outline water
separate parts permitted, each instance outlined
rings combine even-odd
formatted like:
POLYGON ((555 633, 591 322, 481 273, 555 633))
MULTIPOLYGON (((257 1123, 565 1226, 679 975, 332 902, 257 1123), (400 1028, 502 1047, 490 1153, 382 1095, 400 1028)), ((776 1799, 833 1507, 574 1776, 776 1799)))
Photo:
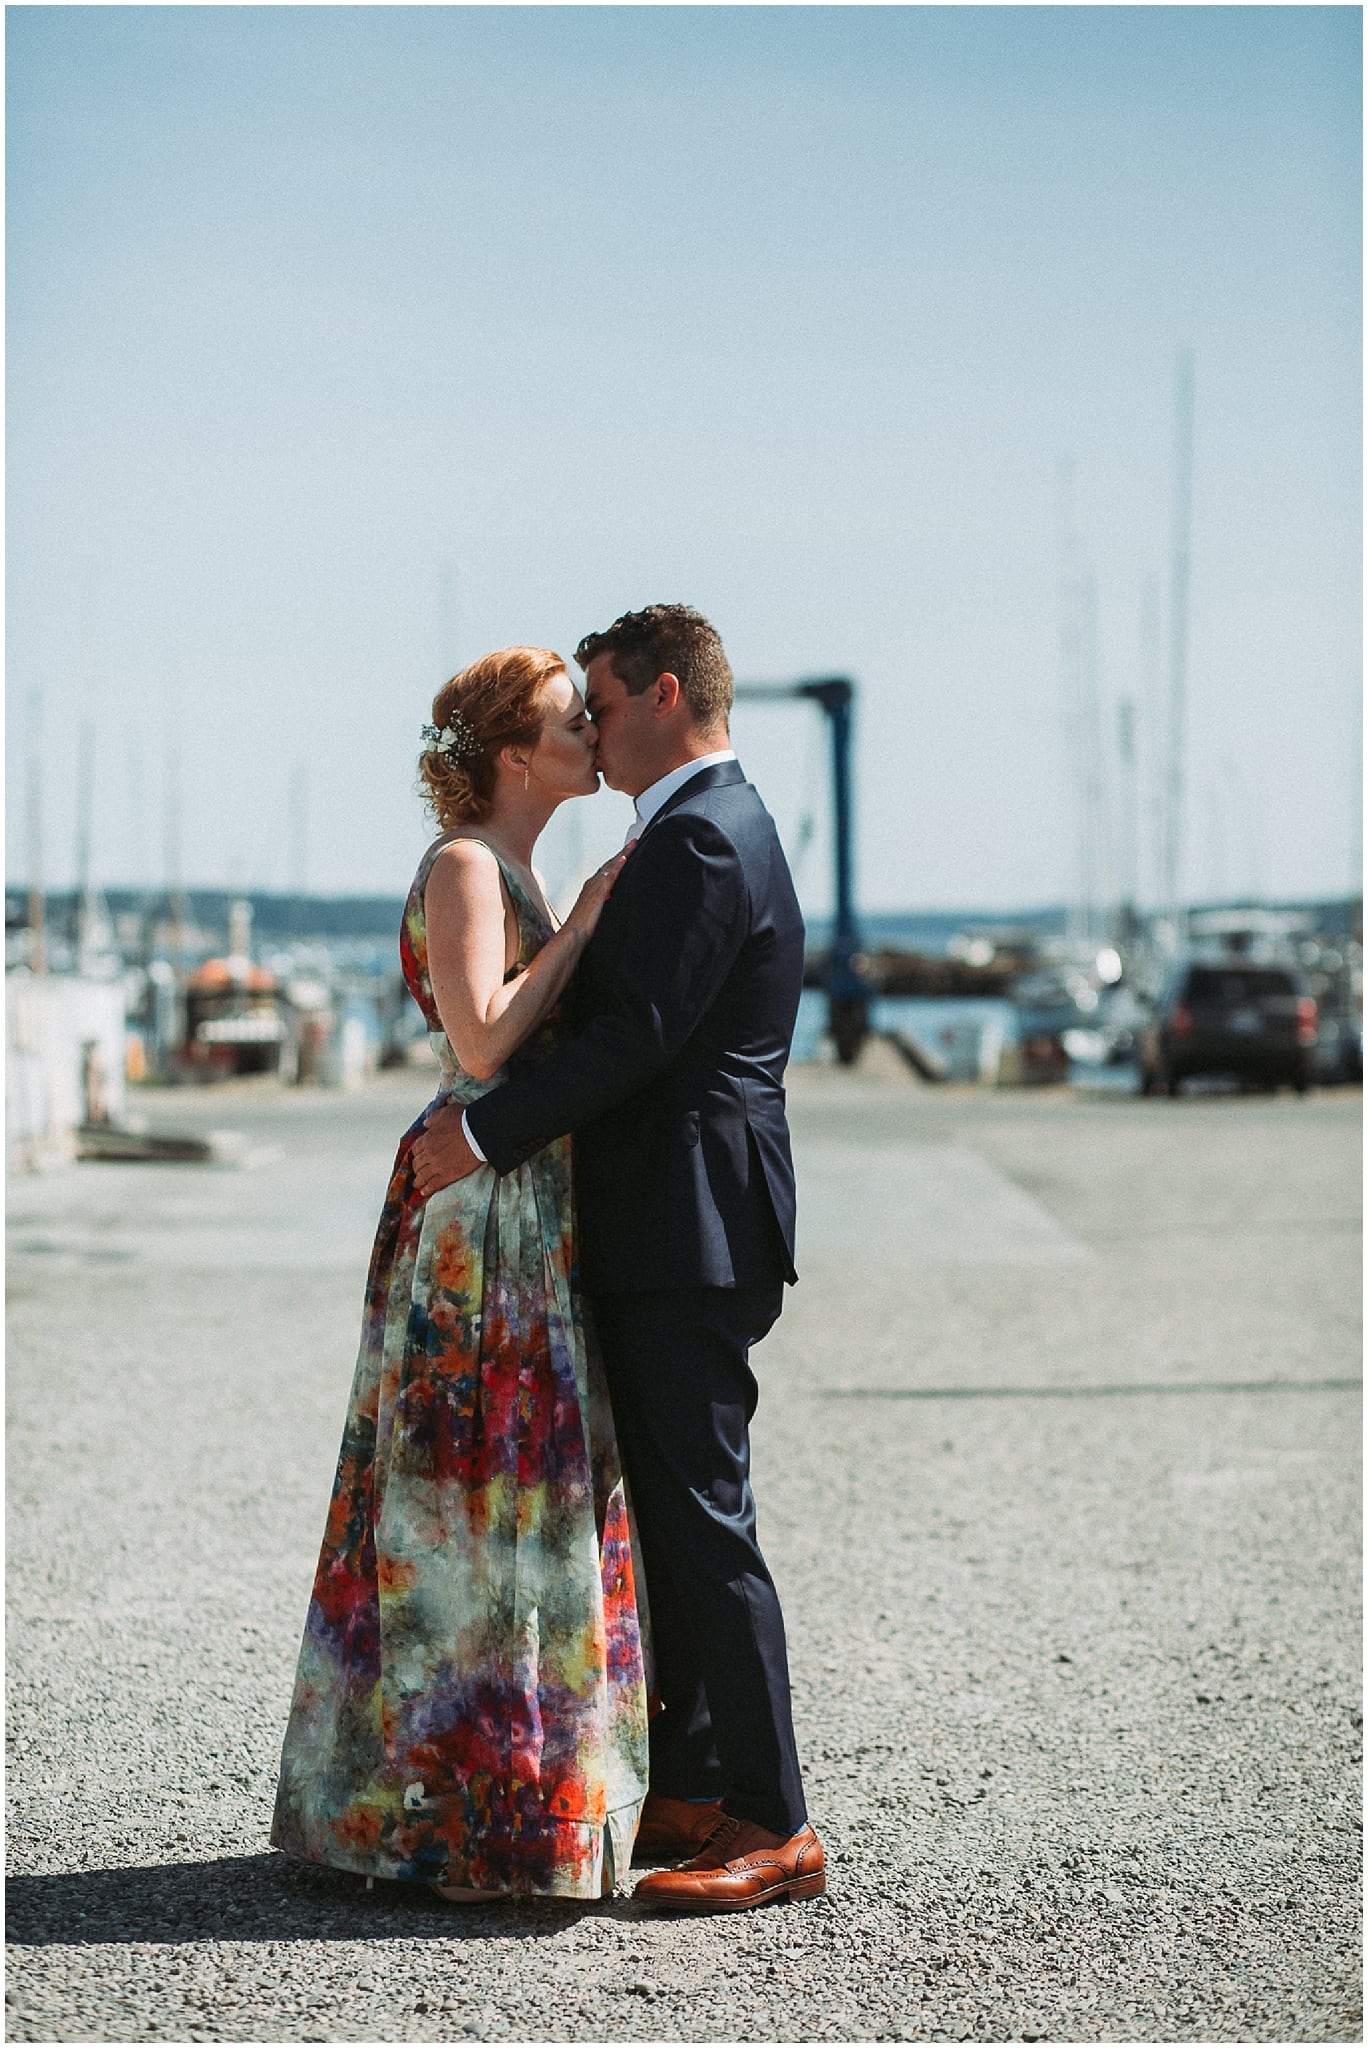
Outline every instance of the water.
MULTIPOLYGON (((936 911, 874 912, 863 914, 859 921, 861 941, 867 949, 886 947, 923 952, 938 957, 944 956, 951 938, 966 931, 988 930, 1045 936, 1062 935, 1067 925, 1067 911, 1061 906, 1043 906, 1037 909, 1004 911, 936 911)), ((812 915, 806 919, 808 949, 818 951, 830 942, 831 919, 812 915)))
MULTIPOLYGON (((977 1079, 985 1053, 1017 1042, 1016 1011, 1012 1002, 993 997, 876 997, 871 1004, 871 1021, 875 1029, 900 1031, 945 1061, 952 1078, 977 1079)), ((823 1045, 828 1001, 822 990, 803 990, 791 1053, 795 1063, 831 1057, 829 1042, 823 1045)))

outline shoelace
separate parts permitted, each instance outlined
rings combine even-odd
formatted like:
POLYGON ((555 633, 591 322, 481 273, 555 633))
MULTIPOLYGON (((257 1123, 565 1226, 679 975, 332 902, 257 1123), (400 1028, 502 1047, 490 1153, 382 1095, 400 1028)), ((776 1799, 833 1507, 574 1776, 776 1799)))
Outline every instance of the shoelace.
POLYGON ((714 1851, 725 1851, 745 1824, 738 1817, 721 1812, 704 1840, 702 1847, 714 1851))

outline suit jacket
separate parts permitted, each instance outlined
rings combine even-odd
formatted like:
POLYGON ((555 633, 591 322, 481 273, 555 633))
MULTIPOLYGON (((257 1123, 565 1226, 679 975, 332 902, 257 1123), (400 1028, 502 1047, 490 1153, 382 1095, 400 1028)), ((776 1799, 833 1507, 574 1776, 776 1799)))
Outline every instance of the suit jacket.
POLYGON ((469 1126, 494 1169, 507 1173, 556 1137, 573 1130, 582 1280, 590 1292, 701 1286, 763 1286, 793 1279, 795 1192, 783 1083, 802 984, 804 928, 789 870, 772 820, 736 761, 706 767, 674 794, 645 828, 584 951, 570 994, 570 1036, 535 1070, 503 1084, 467 1107, 469 1126))

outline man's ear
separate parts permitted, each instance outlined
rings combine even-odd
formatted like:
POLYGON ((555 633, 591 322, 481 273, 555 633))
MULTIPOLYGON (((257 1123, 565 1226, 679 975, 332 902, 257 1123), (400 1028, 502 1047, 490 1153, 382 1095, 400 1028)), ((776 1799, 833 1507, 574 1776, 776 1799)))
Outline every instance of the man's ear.
POLYGON ((659 718, 671 716, 678 704, 682 692, 678 677, 672 671, 665 671, 658 676, 655 683, 656 703, 654 715, 659 718))

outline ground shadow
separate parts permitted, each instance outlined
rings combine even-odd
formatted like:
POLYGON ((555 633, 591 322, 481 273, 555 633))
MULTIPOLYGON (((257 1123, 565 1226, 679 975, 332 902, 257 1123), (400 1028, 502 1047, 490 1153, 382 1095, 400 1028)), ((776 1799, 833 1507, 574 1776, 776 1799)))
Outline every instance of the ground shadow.
POLYGON ((1363 1380, 1357 1377, 1287 1378, 1245 1382, 1232 1380, 1078 1385, 957 1386, 933 1388, 824 1388, 817 1391, 825 1398, 850 1401, 913 1400, 923 1401, 970 1400, 1104 1399, 1180 1395, 1206 1396, 1330 1392, 1362 1392, 1363 1380))
POLYGON ((441 1900, 424 1885, 379 1881, 368 1891, 363 1877, 296 1864, 277 1852, 248 1856, 8 1877, 6 1888, 8 1942, 28 1946, 266 1941, 438 1940, 553 1936, 586 1915, 635 1919, 640 1911, 626 1897, 594 1902, 523 1898, 490 1904, 456 1905, 441 1900))

